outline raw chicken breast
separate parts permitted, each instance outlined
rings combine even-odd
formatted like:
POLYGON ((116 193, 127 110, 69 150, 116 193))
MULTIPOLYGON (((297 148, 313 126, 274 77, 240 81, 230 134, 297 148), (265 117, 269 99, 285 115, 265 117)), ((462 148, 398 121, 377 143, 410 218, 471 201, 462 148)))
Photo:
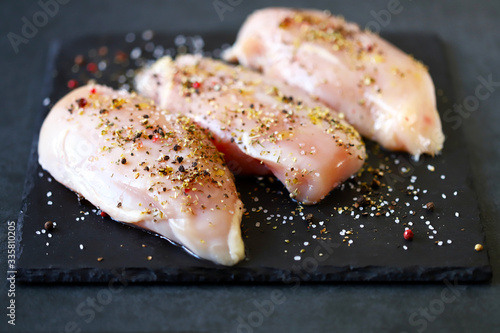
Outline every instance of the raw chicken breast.
POLYGON ((79 194, 108 214, 113 219, 152 231, 182 245, 197 256, 225 265, 232 265, 244 258, 244 247, 240 227, 243 206, 238 196, 232 175, 225 165, 222 156, 203 132, 187 117, 174 115, 157 109, 146 99, 99 85, 90 85, 74 90, 59 101, 50 112, 42 126, 38 148, 40 165, 58 181, 79 194))
POLYGON ((318 202, 339 184, 361 168, 365 155, 365 148, 358 133, 327 107, 312 100, 300 90, 281 83, 271 81, 259 74, 239 66, 232 66, 216 60, 191 55, 179 56, 174 62, 169 56, 161 59, 136 77, 136 84, 140 93, 152 98, 162 107, 181 112, 191 117, 201 126, 208 130, 215 144, 226 156, 228 163, 232 162, 235 173, 265 174, 270 171, 287 187, 291 197, 306 204, 313 204, 318 202))
POLYGON ((378 36, 368 31, 361 31, 358 26, 321 11, 278 8, 271 8, 257 11, 248 18, 239 32, 236 43, 224 53, 223 58, 262 71, 266 74, 301 88, 333 108, 344 113, 346 118, 361 134, 378 142, 387 149, 406 151, 418 157, 421 153, 436 154, 442 149, 444 138, 437 110, 433 82, 425 66, 378 36))

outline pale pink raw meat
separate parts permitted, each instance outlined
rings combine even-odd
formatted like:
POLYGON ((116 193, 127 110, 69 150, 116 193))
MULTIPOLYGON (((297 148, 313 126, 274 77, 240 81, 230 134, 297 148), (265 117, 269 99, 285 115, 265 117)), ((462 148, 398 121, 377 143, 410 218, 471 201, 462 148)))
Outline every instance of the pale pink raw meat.
POLYGON ((240 228, 243 206, 238 196, 232 175, 224 163, 223 158, 202 130, 187 117, 175 115, 159 109, 144 98, 123 91, 118 92, 104 86, 89 85, 77 89, 63 97, 52 109, 45 120, 41 130, 38 150, 40 163, 56 180, 84 197, 115 220, 152 231, 183 246, 196 255, 223 265, 232 265, 244 258, 244 248, 240 228))
POLYGON ((139 93, 154 99, 160 107, 184 113, 209 132, 216 146, 224 153, 236 172, 256 174, 265 174, 271 171, 286 186, 292 198, 307 204, 317 203, 342 182, 358 171, 363 164, 365 153, 364 145, 358 133, 329 108, 313 100, 300 90, 279 82, 272 81, 258 73, 239 66, 232 66, 216 60, 185 54, 174 61, 168 57, 162 58, 135 78, 139 93))
POLYGON ((345 115, 346 119, 363 135, 378 142, 387 149, 406 151, 416 156, 425 153, 434 155, 442 149, 444 138, 437 109, 433 82, 425 66, 375 34, 362 30, 356 25, 328 13, 316 10, 304 10, 281 8, 269 8, 257 11, 248 17, 241 29, 234 45, 223 54, 224 58, 261 71, 270 76, 284 81, 302 89, 345 115))

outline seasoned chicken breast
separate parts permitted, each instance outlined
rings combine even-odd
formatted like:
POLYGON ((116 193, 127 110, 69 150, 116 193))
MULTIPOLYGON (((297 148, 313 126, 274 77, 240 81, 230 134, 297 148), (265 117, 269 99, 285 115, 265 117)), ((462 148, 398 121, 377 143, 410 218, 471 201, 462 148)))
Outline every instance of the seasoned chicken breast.
POLYGON ((196 255, 223 265, 232 265, 244 258, 244 248, 240 227, 243 206, 238 196, 232 175, 226 166, 223 157, 201 129, 187 117, 174 115, 156 108, 149 100, 104 86, 88 85, 73 91, 57 102, 46 118, 41 129, 38 148, 40 165, 58 181, 84 197, 115 220, 152 231, 182 245, 196 255))
POLYGON ((232 66, 216 60, 186 54, 174 60, 167 57, 161 59, 136 77, 136 86, 140 93, 154 99, 160 107, 184 113, 201 126, 207 129, 215 144, 226 156, 236 173, 264 174, 270 171, 283 182, 293 198, 306 204, 316 204, 334 188, 361 168, 365 155, 364 145, 358 133, 329 108, 311 99, 299 89, 270 80, 260 74, 238 66, 232 66))
POLYGON ((226 60, 237 61, 242 65, 263 71, 267 75, 284 81, 301 89, 318 98, 329 106, 343 113, 348 121, 363 135, 378 142, 387 149, 406 151, 416 156, 425 153, 434 155, 442 149, 444 138, 437 109, 433 82, 425 66, 375 34, 362 30, 356 25, 328 13, 315 10, 301 10, 281 8, 270 8, 257 11, 249 17, 241 28, 234 46, 226 51, 223 56, 226 60))

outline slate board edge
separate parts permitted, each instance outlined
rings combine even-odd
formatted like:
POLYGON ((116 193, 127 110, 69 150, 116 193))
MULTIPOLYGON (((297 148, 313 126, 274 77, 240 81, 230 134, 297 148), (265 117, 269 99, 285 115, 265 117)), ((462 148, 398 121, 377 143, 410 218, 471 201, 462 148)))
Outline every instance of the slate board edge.
MULTIPOLYGON (((16 226, 16 266, 23 251, 22 242, 24 218, 28 207, 28 197, 34 185, 34 179, 38 165, 38 155, 37 153, 39 132, 48 107, 42 105, 39 110, 35 114, 35 118, 33 130, 33 137, 26 170, 26 178, 24 184, 21 207, 16 226)), ((47 66, 43 77, 41 93, 38 100, 42 101, 47 96, 52 96, 53 86, 52 76, 56 66, 56 60, 61 48, 62 43, 60 39, 55 39, 50 43, 47 55, 47 66)), ((16 271, 18 271, 19 267, 16 267, 16 271)))
MULTIPOLYGON (((269 268, 261 268, 261 272, 251 271, 235 268, 224 279, 224 283, 265 283, 294 284, 324 282, 328 283, 343 282, 409 282, 442 283, 442 281, 454 281, 458 283, 479 283, 488 281, 491 277, 491 266, 438 268, 417 266, 399 269, 377 266, 355 267, 329 267, 329 273, 320 272, 319 274, 269 268)), ((91 268, 81 268, 72 270, 73 274, 69 275, 66 269, 53 268, 31 269, 18 269, 17 280, 22 283, 81 283, 108 284, 121 280, 123 284, 148 283, 170 284, 175 283, 219 283, 221 279, 220 272, 216 275, 210 274, 209 270, 195 267, 189 270, 158 270, 139 268, 119 268, 113 269, 91 268)))
MULTIPOLYGON (((456 101, 458 97, 456 80, 459 80, 460 78, 452 74, 452 67, 449 63, 445 68, 445 73, 448 78, 451 85, 451 100, 456 101)), ((489 249, 487 245, 484 225, 483 221, 481 217, 481 205, 479 201, 480 200, 476 200, 476 204, 478 212, 479 212, 480 228, 483 238, 482 243, 487 254, 488 262, 489 264, 491 260, 489 249)), ((474 182, 472 171, 472 162, 471 158, 467 158, 467 176, 466 181, 472 192, 477 194, 478 192, 476 186, 474 182)), ((436 34, 428 34, 431 36, 437 41, 441 48, 443 56, 444 55, 446 59, 452 57, 452 53, 451 49, 448 44, 444 41, 436 34)), ((483 272, 488 278, 484 280, 486 282, 491 280, 493 275, 491 264, 486 265, 488 266, 483 266, 483 272)), ((472 148, 463 140, 462 142, 466 145, 468 151, 472 148)), ((463 132, 463 128, 460 128, 459 131, 463 132)), ((440 114, 441 119, 443 114, 440 114)), ((466 155, 470 156, 469 154, 466 155)))

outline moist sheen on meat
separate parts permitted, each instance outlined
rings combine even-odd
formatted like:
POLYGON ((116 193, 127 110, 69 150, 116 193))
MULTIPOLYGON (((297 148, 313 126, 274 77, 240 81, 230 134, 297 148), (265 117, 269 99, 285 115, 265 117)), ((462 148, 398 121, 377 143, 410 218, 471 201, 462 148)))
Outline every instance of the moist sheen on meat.
POLYGON ((264 174, 271 172, 286 186, 292 198, 307 204, 317 203, 342 182, 358 171, 364 163, 365 147, 357 131, 334 112, 323 104, 313 100, 301 90, 267 78, 258 73, 239 66, 232 66, 216 60, 185 54, 174 61, 168 57, 162 58, 137 76, 136 85, 140 93, 154 99, 159 106, 185 114, 207 130, 218 148, 225 154, 228 164, 232 164, 235 173, 264 174))
POLYGON ((56 180, 84 197, 115 220, 154 232, 183 246, 195 255, 223 265, 233 265, 245 256, 240 226, 243 206, 238 196, 232 175, 226 165, 222 156, 207 137, 190 118, 173 114, 156 108, 150 100, 123 91, 119 92, 107 87, 96 85, 89 85, 74 90, 59 101, 46 117, 41 130, 38 150, 40 163, 56 180))
POLYGON ((328 13, 315 10, 304 10, 281 8, 269 8, 257 11, 248 18, 239 32, 236 43, 222 55, 226 60, 236 61, 245 66, 263 71, 267 75, 282 80, 307 92, 345 115, 346 119, 363 135, 378 142, 387 149, 405 151, 416 156, 425 153, 434 155, 442 149, 444 138, 437 109, 433 82, 425 66, 375 34, 362 30, 356 25, 328 13))

